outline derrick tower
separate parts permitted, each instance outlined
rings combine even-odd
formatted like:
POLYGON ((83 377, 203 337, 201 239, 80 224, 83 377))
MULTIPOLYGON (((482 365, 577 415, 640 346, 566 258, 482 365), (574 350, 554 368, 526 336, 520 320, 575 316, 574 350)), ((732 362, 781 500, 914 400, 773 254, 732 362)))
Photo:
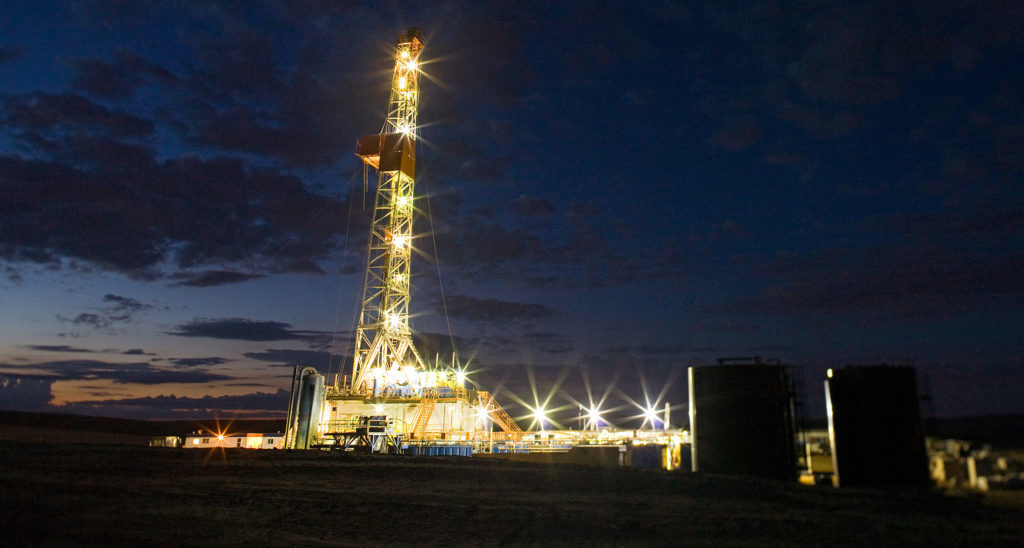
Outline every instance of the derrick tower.
POLYGON ((327 380, 312 367, 295 366, 286 424, 285 447, 296 449, 319 448, 353 450, 359 447, 375 452, 401 452, 407 443, 455 442, 492 443, 496 440, 493 425, 501 429, 500 439, 518 440, 522 430, 490 393, 465 386, 465 371, 455 363, 444 365, 437 363, 429 370, 414 345, 409 322, 409 312, 417 125, 417 109, 419 101, 419 57, 423 47, 419 31, 415 27, 400 35, 395 51, 390 96, 385 123, 379 134, 358 139, 356 155, 378 172, 377 187, 368 242, 362 301, 356 331, 351 379, 338 373, 331 388, 326 386, 327 380))
POLYGON ((351 381, 347 389, 356 394, 375 393, 388 382, 393 383, 397 377, 413 379, 415 372, 426 368, 414 345, 409 324, 409 310, 415 170, 419 92, 418 62, 423 46, 418 29, 412 28, 399 37, 396 49, 389 104, 385 124, 379 134, 362 138, 358 141, 356 153, 365 163, 377 170, 378 180, 368 244, 368 253, 360 312, 357 324, 351 381))

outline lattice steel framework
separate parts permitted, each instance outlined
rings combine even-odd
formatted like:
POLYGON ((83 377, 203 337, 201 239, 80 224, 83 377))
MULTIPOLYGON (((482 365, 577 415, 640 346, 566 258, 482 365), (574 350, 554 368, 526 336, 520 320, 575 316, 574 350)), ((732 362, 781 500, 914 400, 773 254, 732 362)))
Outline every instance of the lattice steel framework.
POLYGON ((414 346, 409 325, 409 310, 415 170, 415 156, 419 94, 417 61, 423 48, 418 29, 412 28, 398 39, 387 118, 380 135, 360 139, 356 154, 378 171, 378 183, 368 244, 368 254, 360 316, 356 331, 352 378, 349 390, 358 393, 367 393, 410 368, 425 369, 425 364, 414 346))

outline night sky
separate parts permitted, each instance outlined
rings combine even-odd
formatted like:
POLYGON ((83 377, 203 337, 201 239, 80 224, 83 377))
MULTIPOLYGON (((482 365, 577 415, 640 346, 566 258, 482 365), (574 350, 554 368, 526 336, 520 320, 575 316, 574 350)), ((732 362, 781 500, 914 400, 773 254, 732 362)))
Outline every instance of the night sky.
POLYGON ((418 210, 412 323, 428 361, 456 350, 481 388, 495 392, 515 417, 537 401, 562 409, 555 421, 572 427, 580 404, 600 399, 620 426, 640 425, 638 404, 671 402, 675 425, 685 421, 686 367, 751 355, 802 367, 808 416, 822 417, 824 370, 849 364, 914 364, 930 416, 1024 413, 1024 8, 1021 2, 555 2, 54 2, 0 1, 0 408, 141 418, 283 417, 294 364, 348 373, 376 174, 370 171, 367 195, 354 141, 381 128, 387 103, 393 45, 400 31, 418 25, 425 41, 417 180, 418 210))

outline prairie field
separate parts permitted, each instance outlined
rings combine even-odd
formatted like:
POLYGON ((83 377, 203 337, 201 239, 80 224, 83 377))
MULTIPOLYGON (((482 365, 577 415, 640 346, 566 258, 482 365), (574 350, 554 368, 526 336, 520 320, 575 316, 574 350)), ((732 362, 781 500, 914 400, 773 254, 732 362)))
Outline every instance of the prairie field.
POLYGON ((0 533, 7 545, 125 544, 140 545, 299 545, 752 545, 1020 545, 1024 540, 1024 508, 1017 504, 993 505, 991 499, 924 492, 854 490, 813 487, 748 478, 650 470, 516 462, 481 458, 387 456, 304 451, 194 450, 117 445, 53 444, 0 441, 0 503, 5 510, 0 533))

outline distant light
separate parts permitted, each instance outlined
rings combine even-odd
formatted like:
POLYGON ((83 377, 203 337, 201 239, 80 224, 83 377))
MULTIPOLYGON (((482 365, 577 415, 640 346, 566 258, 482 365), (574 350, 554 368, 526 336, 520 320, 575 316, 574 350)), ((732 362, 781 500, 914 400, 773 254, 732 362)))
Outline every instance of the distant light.
POLYGON ((830 367, 827 371, 827 376, 828 378, 832 378, 833 376, 833 371, 830 367))
POLYGON ((650 422, 653 426, 658 419, 656 410, 652 407, 648 407, 645 411, 645 419, 650 422))
POLYGON ((587 410, 590 423, 596 427, 602 419, 600 415, 600 410, 595 406, 587 410))

